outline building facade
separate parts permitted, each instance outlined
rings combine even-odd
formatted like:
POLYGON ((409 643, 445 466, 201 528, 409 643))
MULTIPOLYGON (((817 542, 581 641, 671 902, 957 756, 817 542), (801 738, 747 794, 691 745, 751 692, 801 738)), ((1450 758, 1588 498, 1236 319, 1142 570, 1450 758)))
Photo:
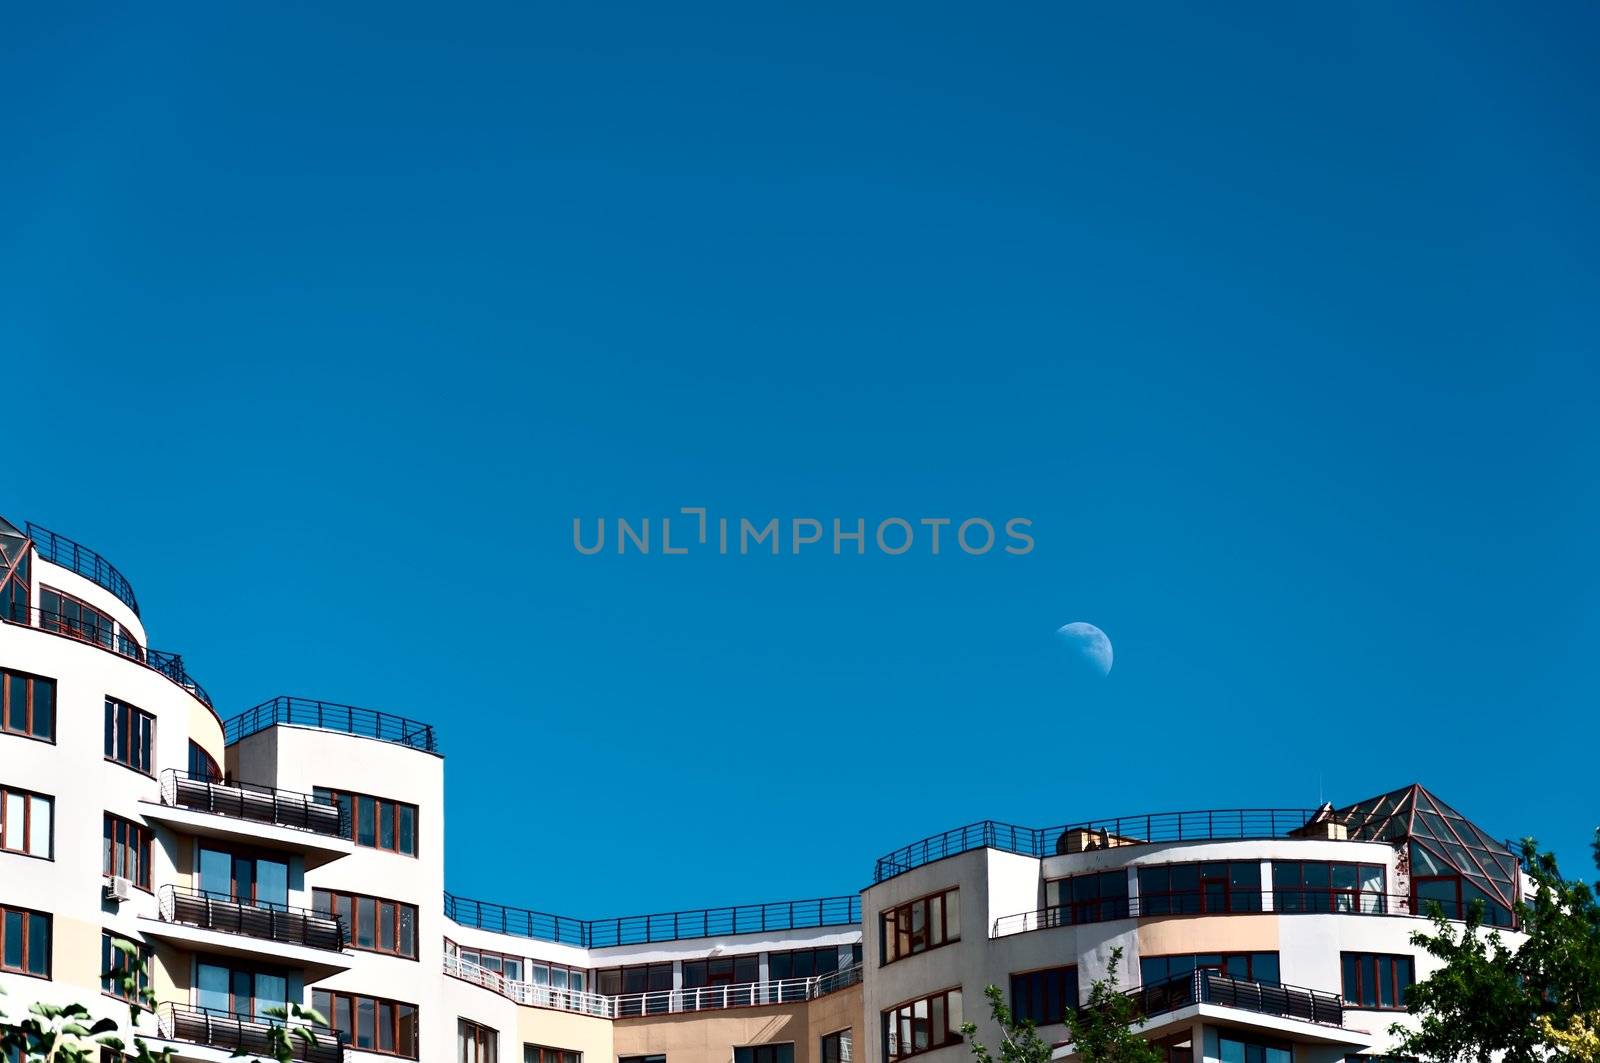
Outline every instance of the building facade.
POLYGON ((881 858, 866 889, 842 896, 611 919, 578 919, 454 896, 445 888, 443 762, 432 726, 387 713, 286 696, 224 718, 177 654, 151 648, 132 586, 99 554, 41 527, 0 522, 0 979, 8 1002, 83 1002, 120 1021, 128 1012, 107 972, 125 963, 109 943, 120 937, 142 949, 158 1009, 141 1019, 141 1035, 185 1061, 214 1061, 263 1048, 271 1010, 291 1002, 315 1006, 333 1025, 300 1054, 309 1062, 395 1057, 449 1063, 894 1063, 919 1054, 944 1063, 967 1057, 959 1026, 968 1019, 994 1044, 982 991, 992 983, 1071 1058, 1064 1020, 1120 951, 1119 983, 1142 1002, 1147 1035, 1178 1063, 1319 1063, 1386 1054, 1408 984, 1430 974, 1429 959, 1408 943, 1429 901, 1457 918, 1475 901, 1514 938, 1513 911, 1528 885, 1514 854, 1419 785, 1336 809, 1176 812, 1039 829, 983 822, 920 841, 881 858))

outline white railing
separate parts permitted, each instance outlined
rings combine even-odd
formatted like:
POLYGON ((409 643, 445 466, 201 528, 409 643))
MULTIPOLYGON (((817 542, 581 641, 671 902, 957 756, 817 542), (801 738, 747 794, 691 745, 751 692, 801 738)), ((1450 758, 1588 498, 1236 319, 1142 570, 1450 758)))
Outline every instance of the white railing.
POLYGON ((824 975, 764 982, 667 990, 610 996, 564 989, 511 979, 447 952, 444 959, 445 973, 482 986, 523 1005, 556 1009, 607 1018, 615 1018, 799 1002, 814 999, 862 981, 862 964, 856 964, 824 975))

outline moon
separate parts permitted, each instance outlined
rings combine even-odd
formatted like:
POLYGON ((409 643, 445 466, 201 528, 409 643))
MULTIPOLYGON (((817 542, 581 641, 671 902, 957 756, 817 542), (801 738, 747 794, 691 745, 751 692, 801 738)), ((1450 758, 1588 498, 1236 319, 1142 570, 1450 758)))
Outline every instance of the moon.
POLYGON ((1102 630, 1088 622, 1077 621, 1066 624, 1057 630, 1057 636, 1068 648, 1075 658, 1098 673, 1102 677, 1109 674, 1113 663, 1113 648, 1110 640, 1102 630))

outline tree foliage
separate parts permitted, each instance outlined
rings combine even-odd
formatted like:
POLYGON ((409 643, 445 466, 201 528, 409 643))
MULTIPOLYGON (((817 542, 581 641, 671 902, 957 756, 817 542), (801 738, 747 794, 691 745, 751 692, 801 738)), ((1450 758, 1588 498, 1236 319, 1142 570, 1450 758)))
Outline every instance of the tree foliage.
MULTIPOLYGON (((1112 951, 1105 978, 1093 981, 1088 1002, 1082 1009, 1067 1009, 1065 1019, 1081 1063, 1162 1063, 1162 1053, 1137 1033, 1144 1023, 1137 1001, 1120 991, 1117 972, 1123 955, 1120 946, 1112 951)), ((1001 1030, 998 1063, 1050 1063, 1052 1046, 1039 1037, 1033 1020, 1017 1020, 998 987, 991 985, 984 990, 992 1018, 1001 1030)), ((975 1038, 976 1026, 968 1021, 961 1029, 970 1042, 970 1050, 978 1063, 996 1063, 989 1048, 975 1038)))

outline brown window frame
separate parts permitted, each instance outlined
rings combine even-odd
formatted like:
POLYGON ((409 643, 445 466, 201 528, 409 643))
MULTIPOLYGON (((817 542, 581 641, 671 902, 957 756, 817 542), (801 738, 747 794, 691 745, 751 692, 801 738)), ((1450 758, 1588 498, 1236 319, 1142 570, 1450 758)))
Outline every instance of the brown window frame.
POLYGON ((0 972, 48 980, 53 978, 53 950, 54 938, 53 917, 51 913, 10 905, 0 904, 0 972), (10 967, 5 965, 6 926, 12 913, 21 916, 23 942, 20 967, 10 967), (44 968, 43 973, 31 970, 30 961, 34 944, 33 921, 36 917, 44 920, 46 939, 44 968))
POLYGON ((477 1063, 498 1063, 498 1041, 499 1031, 494 1028, 478 1022, 458 1016, 458 1042, 457 1052, 459 1056, 461 1040, 470 1034, 473 1038, 475 1049, 474 1055, 477 1063))
POLYGON ((55 679, 10 668, 0 669, 0 733, 9 734, 54 744, 59 708, 55 679), (37 734, 35 728, 36 691, 39 683, 48 684, 50 691, 50 726, 48 734, 37 734), (23 680, 26 700, 25 713, 26 721, 25 729, 19 730, 11 727, 13 680, 23 680))
POLYGON ((951 921, 949 897, 959 895, 959 886, 950 886, 879 911, 880 967, 960 941, 959 899, 957 903, 957 918, 951 921), (915 948, 917 939, 913 926, 917 908, 923 910, 923 946, 915 948), (934 941, 933 902, 939 900, 938 941, 934 941), (895 942, 896 948, 891 955, 890 940, 895 942), (904 950, 899 949, 902 939, 906 946, 904 950))
POLYGON ((641 998, 626 1005, 618 1004, 618 1015, 632 1017, 644 1014, 658 1014, 667 1012, 673 984, 673 963, 658 963, 624 965, 594 969, 594 993, 604 996, 641 998), (645 981, 644 989, 631 989, 625 984, 629 973, 642 973, 645 981), (619 992, 607 993, 603 987, 605 976, 614 972, 618 976, 619 992), (663 974, 665 979, 665 985, 651 985, 663 974))
POLYGON ((313 1005, 327 1021, 329 1029, 333 1030, 338 1044, 355 1052, 376 1054, 407 1059, 418 1059, 420 1042, 420 1008, 414 1004, 371 995, 312 987, 313 1005), (359 1008, 362 1001, 372 1002, 374 1019, 373 1036, 374 1044, 370 1046, 358 1046, 355 1038, 359 1025, 359 1008), (411 1008, 413 1042, 408 1052, 400 1048, 401 1008, 411 1008), (390 1008, 389 1031, 394 1049, 381 1048, 382 1020, 384 1007, 390 1008), (351 1025, 348 1030, 339 1030, 336 1020, 340 1000, 348 1003, 351 1025))
POLYGON ((1009 1001, 1014 1017, 1020 1021, 1026 1019, 1033 1021, 1037 1027, 1064 1023, 1066 1012, 1078 1008, 1081 989, 1078 980, 1078 968, 1076 963, 1011 972, 1008 977, 1009 1001), (1038 1010, 1033 1007, 1032 992, 1025 1006, 1019 1005, 1019 988, 1034 989, 1032 983, 1052 975, 1060 977, 1062 983, 1061 1008, 1059 1017, 1053 1017, 1057 1013, 1050 1010, 1047 994, 1040 992, 1036 994, 1040 997, 1038 1010), (1066 995, 1067 983, 1071 985, 1072 997, 1069 1001, 1066 995), (1019 982, 1023 982, 1025 986, 1019 987, 1019 982))
POLYGON ((102 966, 101 989, 103 995, 128 1003, 142 1003, 138 996, 125 996, 118 992, 112 979, 115 974, 134 973, 138 974, 137 987, 141 992, 150 988, 149 962, 153 953, 148 945, 140 942, 131 942, 138 947, 138 957, 130 957, 112 946, 112 942, 120 936, 109 930, 102 929, 102 966))
MULTIPOLYGON (((960 985, 909 999, 880 1012, 881 1034, 881 1047, 885 1063, 890 1063, 965 1042, 960 1030, 961 1021, 951 1022, 949 998, 953 995, 959 1000, 961 993, 960 985), (889 1048, 891 1022, 909 1032, 909 1037, 899 1037, 900 1029, 896 1030, 896 1044, 907 1042, 915 1044, 915 1027, 908 1027, 898 1019, 898 1014, 922 1003, 928 1004, 929 1017, 928 1044, 923 1048, 891 1053, 889 1048), (932 1020, 933 1004, 934 1000, 942 1000, 945 1022, 944 1039, 935 1041, 932 1020)), ((916 1022, 913 1016, 908 1022, 916 1022)), ((962 1021, 966 1017, 963 1010, 962 1021)))
POLYGON ((341 819, 349 832, 343 836, 359 847, 417 858, 420 852, 420 811, 417 805, 375 795, 329 787, 314 787, 314 794, 326 797, 341 808, 341 819), (373 802, 373 844, 362 842, 360 816, 363 800, 373 802), (386 805, 392 809, 392 828, 393 846, 382 846, 381 810, 386 805), (409 809, 411 814, 411 851, 402 848, 402 812, 409 809))
POLYGON ((819 1048, 818 1063, 853 1063, 853 1027, 847 1027, 822 1035, 819 1039, 819 1048), (850 1059, 845 1057, 842 1047, 843 1043, 849 1043, 851 1047, 850 1059), (830 1059, 828 1052, 828 1045, 831 1040, 837 1047, 835 1053, 830 1059))
POLYGON ((0 784, 0 852, 37 859, 54 860, 54 837, 55 815, 54 796, 0 784), (30 851, 32 847, 34 824, 34 807, 32 802, 36 799, 44 801, 50 808, 50 837, 46 839, 46 853, 42 855, 30 851), (14 840, 13 827, 8 818, 9 799, 13 796, 23 797, 23 823, 20 829, 20 847, 9 844, 14 840))
POLYGON ((38 589, 40 597, 39 618, 39 627, 44 630, 94 644, 107 649, 115 649, 117 645, 118 624, 112 616, 101 609, 75 596, 48 585, 41 583, 38 589), (93 614, 94 624, 86 624, 69 618, 65 611, 48 609, 44 603, 44 594, 53 594, 64 603, 70 603, 78 608, 81 613, 93 614), (103 641, 98 634, 99 629, 104 629, 105 636, 103 641))
POLYGON ((523 1063, 582 1063, 583 1055, 581 1051, 557 1048, 549 1046, 524 1042, 523 1047, 523 1063), (531 1059, 529 1055, 530 1051, 537 1054, 531 1059))
POLYGON ((1341 978, 1341 992, 1347 1008, 1366 1011, 1407 1011, 1404 998, 1407 990, 1415 984, 1415 957, 1411 954, 1400 954, 1341 951, 1340 956, 1341 978), (1374 1003, 1369 1004, 1362 1001, 1362 991, 1368 976, 1374 981, 1374 1003), (1354 988, 1349 984, 1349 965, 1353 964, 1356 978, 1354 988), (1386 988, 1390 996, 1390 1003, 1383 1003, 1383 995, 1386 988), (1399 976, 1403 967, 1407 975, 1403 982, 1399 976), (1348 992, 1353 988, 1356 993, 1352 996, 1348 992))
POLYGON ((102 873, 105 878, 120 877, 126 878, 146 893, 151 891, 153 834, 152 828, 107 811, 103 819, 102 848, 102 873), (130 846, 138 863, 134 874, 126 874, 125 860, 130 846))
POLYGON ((107 695, 105 699, 106 725, 112 729, 104 736, 111 751, 104 754, 104 759, 146 776, 155 777, 157 717, 153 714, 119 698, 107 695), (128 734, 127 748, 130 759, 125 760, 117 754, 118 738, 125 730, 128 734), (142 766, 139 762, 147 745, 149 765, 142 766))
POLYGON ((1350 914, 1386 914, 1388 909, 1388 869, 1384 864, 1344 860, 1271 860, 1273 908, 1275 913, 1350 914), (1356 872, 1356 887, 1332 886, 1334 866, 1352 866, 1356 872), (1305 885, 1305 869, 1308 865, 1325 867, 1329 886, 1305 885), (1362 874, 1365 870, 1378 870, 1380 887, 1376 892, 1361 888, 1362 874), (1298 884, 1278 884, 1278 869, 1291 867, 1298 869, 1300 880, 1298 884), (1312 899, 1326 899, 1326 907, 1307 902, 1312 899), (1347 903, 1348 907, 1339 907, 1341 899, 1347 903), (1296 899, 1290 903, 1284 903, 1292 897, 1296 899))
POLYGON ((349 891, 313 888, 313 909, 346 920, 347 946, 354 950, 418 961, 420 914, 418 906, 393 899, 349 891), (371 947, 359 944, 360 929, 366 925, 360 917, 360 904, 363 900, 373 902, 374 943, 371 947), (391 920, 394 948, 381 947, 383 905, 394 906, 391 920), (411 952, 402 950, 401 917, 404 909, 409 909, 412 917, 411 952), (337 906, 340 899, 348 901, 348 916, 337 906))

